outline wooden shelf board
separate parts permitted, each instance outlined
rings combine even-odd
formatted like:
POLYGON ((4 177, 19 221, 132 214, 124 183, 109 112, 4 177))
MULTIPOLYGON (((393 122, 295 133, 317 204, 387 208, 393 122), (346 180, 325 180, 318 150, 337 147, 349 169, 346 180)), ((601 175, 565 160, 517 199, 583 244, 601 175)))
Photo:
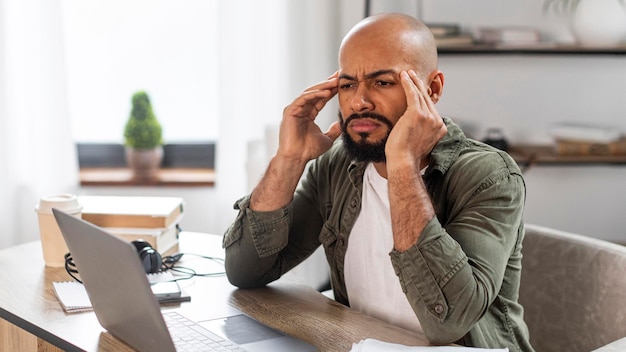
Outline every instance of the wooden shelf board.
POLYGON ((550 145, 517 145, 510 148, 509 153, 519 164, 527 166, 538 164, 584 164, 588 165, 597 164, 626 164, 626 154, 614 155, 562 155, 557 153, 554 146, 550 145))
POLYGON ((576 45, 571 45, 552 43, 538 43, 534 45, 486 45, 482 44, 472 45, 462 45, 440 46, 438 50, 440 54, 528 54, 561 55, 565 54, 570 55, 626 55, 626 44, 615 46, 593 47, 584 47, 576 45))

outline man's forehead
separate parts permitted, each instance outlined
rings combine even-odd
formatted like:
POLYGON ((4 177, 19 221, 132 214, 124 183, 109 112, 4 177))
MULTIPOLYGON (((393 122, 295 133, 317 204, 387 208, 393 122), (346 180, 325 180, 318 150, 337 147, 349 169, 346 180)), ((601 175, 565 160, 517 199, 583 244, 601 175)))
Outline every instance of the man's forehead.
POLYGON ((402 71, 412 69, 416 69, 416 58, 408 51, 404 51, 396 46, 391 45, 381 48, 380 46, 372 45, 371 46, 358 48, 346 47, 340 54, 338 59, 339 73, 340 77, 344 74, 362 79, 375 73, 379 73, 383 72, 397 75, 402 71))
POLYGON ((339 79, 359 80, 364 79, 370 79, 382 76, 388 75, 392 75, 394 76, 399 74, 399 70, 391 68, 381 68, 383 69, 357 70, 345 70, 339 69, 339 79))

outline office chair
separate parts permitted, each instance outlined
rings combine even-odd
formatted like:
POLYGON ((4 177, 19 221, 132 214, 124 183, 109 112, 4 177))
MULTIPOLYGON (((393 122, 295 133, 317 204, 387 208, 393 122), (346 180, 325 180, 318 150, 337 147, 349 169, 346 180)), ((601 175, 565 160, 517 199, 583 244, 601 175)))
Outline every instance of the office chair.
POLYGON ((577 352, 589 352, 626 336, 626 247, 606 241, 530 224, 527 224, 522 253, 523 253, 521 283, 519 300, 524 307, 525 317, 530 333, 530 340, 537 352, 577 352))

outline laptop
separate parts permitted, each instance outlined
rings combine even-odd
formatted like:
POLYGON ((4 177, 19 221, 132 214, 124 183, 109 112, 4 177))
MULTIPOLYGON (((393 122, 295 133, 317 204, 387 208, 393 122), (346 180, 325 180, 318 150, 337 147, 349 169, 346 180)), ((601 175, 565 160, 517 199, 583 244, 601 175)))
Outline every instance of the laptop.
MULTIPOLYGON (((152 290, 134 245, 109 233, 90 223, 53 208, 53 213, 76 265, 99 322, 107 331, 139 351, 185 351, 182 341, 191 339, 191 336, 179 337, 179 329, 172 326, 176 320, 190 326, 191 334, 206 341, 206 345, 233 345, 234 350, 255 352, 276 351, 317 351, 316 347, 299 339, 281 333, 249 317, 242 312, 230 307, 233 315, 213 320, 194 321, 174 309, 161 312, 160 306, 152 290)), ((204 348, 192 347, 188 350, 198 351, 204 348)))

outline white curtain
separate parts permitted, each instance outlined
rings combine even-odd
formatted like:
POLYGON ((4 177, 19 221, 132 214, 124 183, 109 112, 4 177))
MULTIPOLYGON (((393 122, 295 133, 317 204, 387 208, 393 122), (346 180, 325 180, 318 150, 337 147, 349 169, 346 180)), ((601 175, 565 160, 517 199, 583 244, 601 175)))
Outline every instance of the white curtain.
MULTIPOLYGON (((250 182, 257 180, 267 163, 267 158, 275 152, 276 140, 265 140, 266 133, 274 136, 270 139, 278 138, 274 128, 280 123, 283 108, 308 86, 324 79, 336 70, 336 50, 339 36, 337 32, 337 2, 333 0, 311 0, 303 1, 281 0, 228 0, 220 3, 220 51, 220 134, 217 146, 216 174, 216 187, 219 228, 226 229, 237 213, 231 208, 235 200, 249 192, 250 182), (248 144, 256 145, 249 152, 248 144)), ((292 273, 303 282, 318 287, 328 279, 325 260, 321 252, 292 273)), ((336 109, 330 108, 317 120, 325 129, 336 116, 336 109)))
POLYGON ((61 20, 59 0, 0 0, 0 215, 0 248, 39 239, 37 219, 34 207, 41 196, 53 193, 78 192, 78 168, 75 148, 71 135, 71 127, 67 112, 61 20))
MULTIPOLYGON (((220 135, 217 144, 216 169, 216 188, 218 208, 221 213, 216 217, 221 224, 217 228, 226 229, 236 214, 232 209, 234 201, 248 192, 248 180, 246 166, 249 142, 263 140, 267 129, 280 123, 283 108, 307 87, 324 79, 336 70, 336 53, 340 37, 336 20, 338 4, 335 0, 311 0, 303 1, 281 0, 229 0, 220 2, 220 65, 220 135)), ((336 109, 329 107, 318 120, 325 129, 336 117, 336 109)), ((258 153, 262 158, 265 153, 258 153)))

